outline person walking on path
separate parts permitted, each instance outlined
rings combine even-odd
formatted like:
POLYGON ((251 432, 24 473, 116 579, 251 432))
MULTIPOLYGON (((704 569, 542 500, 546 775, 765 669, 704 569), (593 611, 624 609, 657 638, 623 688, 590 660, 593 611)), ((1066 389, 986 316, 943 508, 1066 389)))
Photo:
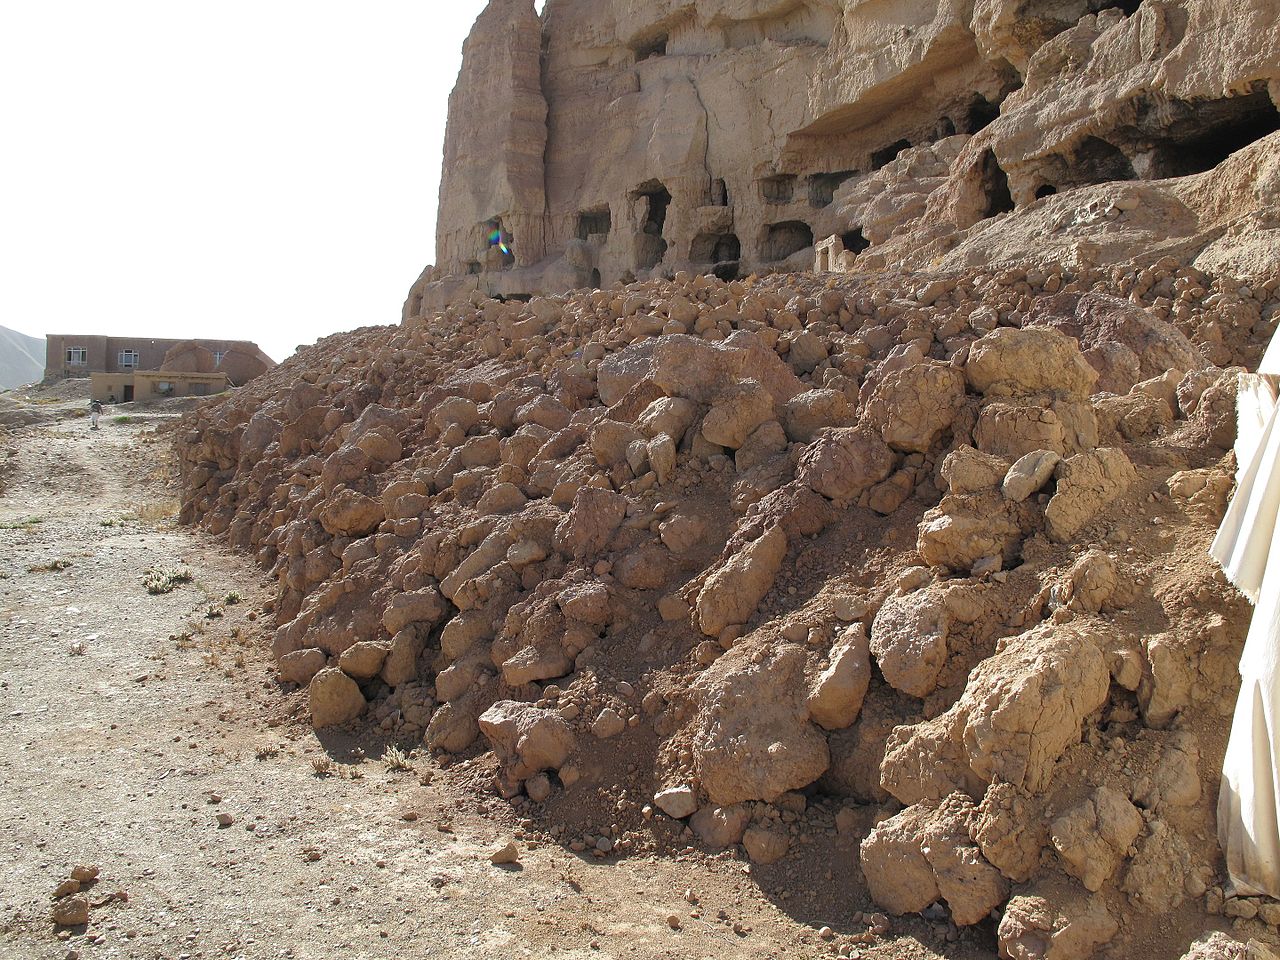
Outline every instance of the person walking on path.
POLYGON ((90 407, 91 430, 96 431, 99 429, 98 422, 103 410, 103 406, 101 402, 97 400, 92 400, 90 407))

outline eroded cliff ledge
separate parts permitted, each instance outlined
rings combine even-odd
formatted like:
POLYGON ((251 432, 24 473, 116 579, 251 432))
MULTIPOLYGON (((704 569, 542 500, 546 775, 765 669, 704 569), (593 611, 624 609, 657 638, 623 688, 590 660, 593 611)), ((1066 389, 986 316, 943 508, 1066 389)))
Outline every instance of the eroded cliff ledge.
POLYGON ((1280 84, 1280 23, 1272 0, 1185 2, 1077 0, 956 0, 936 4, 901 0, 549 0, 540 18, 529 0, 492 0, 472 30, 450 109, 437 233, 437 264, 423 272, 404 308, 415 317, 469 292, 516 298, 695 270, 729 279, 752 272, 814 268, 814 242, 840 237, 824 269, 957 265, 1053 258, 1066 262, 1108 262, 1171 253, 1243 275, 1268 272, 1275 246, 1280 84), (1227 175, 1206 176, 1231 158, 1227 175))

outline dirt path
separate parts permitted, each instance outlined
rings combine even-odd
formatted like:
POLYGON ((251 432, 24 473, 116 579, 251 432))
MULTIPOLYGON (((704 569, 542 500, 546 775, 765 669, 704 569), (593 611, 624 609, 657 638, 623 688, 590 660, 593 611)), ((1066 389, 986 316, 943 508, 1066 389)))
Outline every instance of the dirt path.
MULTIPOLYGON (((800 912, 775 905, 732 856, 598 861, 526 839, 510 805, 462 788, 455 771, 443 773, 423 753, 410 753, 411 770, 390 770, 380 739, 318 741, 272 676, 267 655, 269 593, 248 561, 174 524, 167 490, 157 476, 167 452, 144 423, 107 420, 95 435, 83 419, 63 419, 11 435, 21 454, 0 500, 0 825, 7 865, 0 873, 0 956, 7 958, 343 958, 472 957, 739 958, 831 956, 840 945, 789 918, 800 912), (89 925, 57 932, 50 920, 53 892, 77 863, 100 867, 89 925), (193 579, 165 594, 149 595, 143 579, 152 570, 188 570, 193 579), (486 855, 515 837, 523 852, 519 868, 494 868, 486 855)), ((909 936, 871 958, 934 955, 909 936)))

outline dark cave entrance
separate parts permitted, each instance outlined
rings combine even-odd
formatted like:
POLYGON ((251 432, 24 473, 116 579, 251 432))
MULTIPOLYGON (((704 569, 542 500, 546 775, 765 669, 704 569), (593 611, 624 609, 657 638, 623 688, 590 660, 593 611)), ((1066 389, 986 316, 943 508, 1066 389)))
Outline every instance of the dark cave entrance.
POLYGON ((1153 178, 1186 176, 1210 171, 1240 150, 1280 129, 1280 113, 1264 88, 1248 94, 1227 98, 1191 102, 1178 100, 1159 104, 1143 104, 1138 123, 1139 137, 1146 134, 1154 140, 1148 175, 1153 178), (1158 126, 1158 134, 1151 130, 1158 126))
POLYGON ((842 234, 841 239, 845 250, 852 253, 857 254, 869 248, 871 244, 865 237, 861 227, 856 227, 849 231, 842 234))
POLYGON ((577 216, 577 237, 584 242, 589 240, 591 236, 607 236, 611 230, 611 212, 608 206, 581 212, 577 216))
POLYGON ((986 128, 1000 116, 1000 103, 992 103, 980 95, 975 95, 966 113, 960 133, 975 134, 986 128))
POLYGON ((813 246, 814 240, 812 229, 808 224, 800 221, 787 221, 768 226, 764 247, 764 260, 769 261, 782 261, 807 248, 813 246))
POLYGON ((994 152, 989 149, 984 154, 982 168, 982 188, 987 200, 987 204, 984 217, 989 218, 1005 213, 1011 212, 1016 208, 1010 189, 1008 178, 1004 170, 1000 167, 994 152))
POLYGON ((811 176, 809 182, 809 201, 811 206, 815 208, 823 208, 830 205, 834 200, 835 192, 843 183, 857 175, 857 171, 840 171, 842 172, 815 174, 811 176))
POLYGON ((602 286, 602 277, 599 269, 592 269, 590 277, 591 288, 599 290, 602 286))
POLYGON ((669 39, 669 35, 663 34, 639 43, 633 48, 637 63, 652 58, 666 55, 669 39))
POLYGON ((909 149, 912 145, 909 140, 901 139, 871 154, 871 166, 873 170, 879 170, 897 158, 904 150, 909 149))
POLYGON ((777 175, 764 178, 760 181, 761 196, 766 203, 779 205, 793 202, 797 177, 793 175, 777 175))
POLYGON ((652 269, 661 262, 669 246, 662 236, 672 196, 666 187, 661 182, 654 180, 641 185, 632 194, 634 200, 642 202, 644 207, 640 212, 642 231, 638 239, 637 269, 652 269))
POLYGON ((1135 180, 1137 176, 1132 164, 1128 158, 1120 149, 1109 142, 1097 137, 1090 136, 1085 138, 1073 155, 1072 172, 1077 185, 1091 185, 1116 181, 1135 180))

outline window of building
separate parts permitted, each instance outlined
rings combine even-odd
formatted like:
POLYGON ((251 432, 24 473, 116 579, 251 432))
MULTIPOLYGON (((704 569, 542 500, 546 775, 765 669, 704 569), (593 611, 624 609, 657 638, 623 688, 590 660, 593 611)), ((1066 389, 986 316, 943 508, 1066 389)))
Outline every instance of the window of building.
POLYGON ((119 352, 119 365, 123 368, 131 369, 139 366, 140 356, 137 350, 127 349, 119 352))
POLYGON ((215 351, 213 355, 214 356, 215 366, 216 367, 220 366, 224 359, 225 353, 221 351, 215 351))
POLYGON ((74 366, 82 366, 87 365, 87 348, 79 347, 66 348, 66 364, 74 366))

